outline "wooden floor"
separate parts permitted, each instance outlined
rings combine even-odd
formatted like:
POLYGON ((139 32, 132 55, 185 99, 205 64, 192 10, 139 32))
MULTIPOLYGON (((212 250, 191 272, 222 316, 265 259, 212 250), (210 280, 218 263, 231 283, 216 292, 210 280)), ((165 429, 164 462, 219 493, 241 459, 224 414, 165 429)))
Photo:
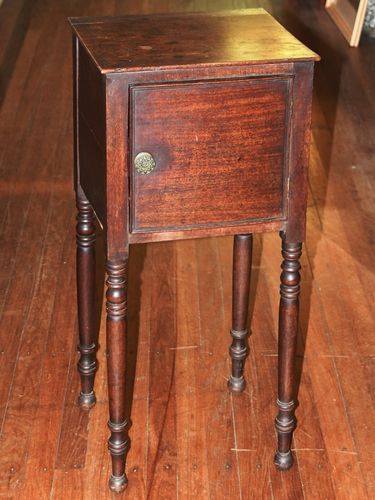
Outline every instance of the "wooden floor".
POLYGON ((134 399, 131 409, 131 448, 128 458, 129 487, 124 497, 135 499, 245 500, 250 499, 375 499, 375 103, 375 41, 363 40, 360 48, 351 50, 317 1, 173 0, 138 1, 134 0, 5 0, 0 10, 0 58, 2 74, 0 89, 0 220, 1 242, 0 265, 0 497, 8 499, 111 499, 106 483, 108 478, 106 365, 103 314, 100 332, 99 370, 96 382, 98 405, 87 414, 76 405, 78 390, 76 339, 74 208, 72 184, 71 55, 67 15, 107 15, 138 12, 210 10, 259 6, 269 9, 289 30, 323 56, 316 73, 307 240, 303 260, 303 283, 298 369, 300 377, 298 419, 294 442, 296 466, 287 473, 276 472, 272 464, 275 443, 276 343, 280 247, 278 235, 256 236, 253 275, 251 352, 246 368, 248 387, 244 395, 232 396, 226 390, 231 302, 231 238, 224 238, 135 246, 131 249, 130 300, 129 378, 134 377, 134 399), (138 363, 134 365, 138 339, 138 363))

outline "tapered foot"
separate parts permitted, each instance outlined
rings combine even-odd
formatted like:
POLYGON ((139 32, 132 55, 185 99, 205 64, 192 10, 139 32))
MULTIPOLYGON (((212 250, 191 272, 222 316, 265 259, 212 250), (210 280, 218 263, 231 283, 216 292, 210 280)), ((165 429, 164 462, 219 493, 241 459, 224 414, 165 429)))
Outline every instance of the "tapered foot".
POLYGON ((96 392, 92 391, 89 393, 85 393, 81 392, 78 401, 80 405, 81 406, 86 409, 89 409, 93 407, 96 403, 96 398, 95 393, 96 392))
POLYGON ((116 493, 120 493, 124 491, 126 488, 128 484, 127 476, 124 474, 120 476, 117 476, 111 475, 109 481, 109 487, 112 491, 116 493))
POLYGON ((234 377, 231 375, 228 381, 228 387, 231 392, 239 393, 244 391, 242 390, 244 390, 246 386, 246 382, 244 376, 238 377, 234 377))
POLYGON ((228 381, 228 386, 229 390, 236 393, 240 393, 244 390, 246 383, 244 377, 244 364, 248 352, 247 339, 248 335, 247 322, 249 298, 252 249, 252 234, 236 235, 234 239, 233 264, 233 290, 232 313, 232 327, 231 331, 232 341, 229 351, 232 363, 231 375, 228 381))
POLYGON ((79 198, 77 202, 78 213, 76 231, 77 253, 77 290, 78 308, 79 342, 78 349, 80 353, 80 358, 77 366, 81 379, 81 392, 79 398, 79 404, 85 408, 90 408, 95 404, 94 383, 95 374, 97 369, 96 351, 97 349, 97 333, 94 320, 95 314, 95 233, 94 212, 89 202, 85 199, 79 198))
POLYGON ((279 326, 278 353, 278 396, 277 400, 278 412, 275 422, 278 440, 277 450, 274 461, 277 468, 281 470, 287 470, 293 465, 293 457, 291 451, 292 436, 296 425, 295 410, 297 403, 295 392, 294 367, 297 341, 300 283, 300 259, 302 247, 301 242, 293 243, 287 242, 283 234, 282 252, 283 258, 280 291, 279 326))
POLYGON ((112 460, 112 474, 109 481, 109 486, 112 491, 117 492, 123 491, 127 484, 125 469, 126 455, 129 442, 127 432, 125 389, 126 372, 125 368, 126 352, 126 327, 127 305, 127 258, 114 262, 107 260, 107 287, 106 298, 107 322, 108 382, 109 406, 110 419, 107 423, 111 433, 108 444, 112 460))
POLYGON ((291 451, 289 450, 288 452, 284 453, 277 451, 274 458, 274 463, 277 469, 282 471, 286 471, 292 467, 294 461, 293 456, 291 451))

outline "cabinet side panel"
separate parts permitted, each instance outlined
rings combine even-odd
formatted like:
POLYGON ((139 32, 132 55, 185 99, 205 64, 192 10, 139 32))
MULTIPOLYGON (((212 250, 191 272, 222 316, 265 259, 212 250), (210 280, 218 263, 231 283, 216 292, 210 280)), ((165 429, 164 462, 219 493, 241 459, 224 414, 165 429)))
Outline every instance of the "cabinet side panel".
POLYGON ((73 138, 74 144, 73 148, 74 156, 74 187, 77 194, 79 195, 80 188, 79 177, 79 155, 78 148, 79 143, 78 136, 79 134, 78 123, 78 58, 79 42, 76 36, 73 34, 72 41, 73 81, 72 80, 73 87, 73 138))
POLYGON ((76 117, 78 126, 78 158, 79 172, 77 184, 78 189, 82 189, 93 207, 101 223, 105 224, 106 212, 106 187, 105 136, 106 132, 105 121, 105 84, 102 76, 83 47, 78 45, 78 62, 77 67, 78 79, 76 87, 78 108, 76 117))
POLYGON ((86 196, 92 205, 98 218, 103 225, 105 224, 106 208, 106 200, 105 191, 106 187, 105 164, 105 151, 99 143, 81 114, 79 117, 79 152, 80 174, 80 185, 86 196))
POLYGON ((309 62, 305 63, 296 63, 295 66, 296 73, 293 86, 292 97, 293 108, 292 112, 290 146, 289 185, 289 197, 288 218, 285 230, 287 242, 296 242, 303 241, 305 237, 307 197, 308 187, 308 175, 309 155, 311 131, 311 111, 312 91, 313 71, 314 63, 309 62))
POLYGON ((79 106, 79 113, 84 115, 87 123, 101 145, 105 146, 105 85, 103 76, 95 65, 90 56, 80 44, 78 51, 79 61, 78 69, 79 75, 78 88, 79 106))

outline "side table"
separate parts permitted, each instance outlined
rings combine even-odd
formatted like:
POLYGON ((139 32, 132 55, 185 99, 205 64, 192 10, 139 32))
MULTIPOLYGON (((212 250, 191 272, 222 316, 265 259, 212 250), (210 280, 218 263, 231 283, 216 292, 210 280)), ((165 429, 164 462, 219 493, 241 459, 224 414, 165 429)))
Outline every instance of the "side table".
POLYGON ((125 459, 128 443, 125 415, 125 358, 128 249, 130 244, 234 234, 232 342, 230 348, 232 371, 228 382, 229 390, 241 392, 245 385, 243 373, 247 349, 247 319, 253 232, 280 231, 282 238, 282 263, 279 322, 278 414, 276 418, 278 441, 274 464, 284 471, 292 465, 291 440, 296 423, 293 377, 297 330, 300 282, 299 261, 305 230, 308 156, 313 67, 318 56, 299 42, 262 9, 210 13, 129 16, 110 18, 72 18, 74 70, 75 178, 78 213, 77 224, 77 276, 80 358, 78 366, 82 384, 80 403, 87 408, 95 404, 94 379, 96 368, 96 335, 94 331, 95 231, 94 218, 98 219, 104 230, 106 245, 106 290, 110 449, 113 469, 109 483, 111 490, 119 492, 126 488, 125 459))

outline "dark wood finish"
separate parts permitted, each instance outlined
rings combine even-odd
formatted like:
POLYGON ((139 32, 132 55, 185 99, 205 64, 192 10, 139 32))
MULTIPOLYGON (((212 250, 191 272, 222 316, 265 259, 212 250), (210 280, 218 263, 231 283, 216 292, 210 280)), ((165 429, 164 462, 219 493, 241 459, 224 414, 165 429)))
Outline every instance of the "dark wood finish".
POLYGON ((285 225, 285 235, 286 241, 291 242, 303 241, 305 239, 308 180, 309 153, 311 130, 310 132, 312 88, 313 78, 313 65, 299 62, 295 64, 295 75, 292 99, 293 103, 292 124, 290 143, 288 190, 288 219, 285 225))
POLYGON ((127 300, 127 271, 128 261, 126 259, 113 262, 107 261, 107 288, 106 295, 107 329, 108 369, 108 389, 110 418, 108 424, 111 434, 108 442, 108 446, 112 459, 112 473, 109 481, 109 485, 112 491, 119 492, 123 491, 127 485, 127 478, 125 472, 125 455, 128 447, 127 430, 127 422, 125 418, 125 380, 126 334, 127 300))
POLYGON ((138 174, 133 167, 131 171, 131 231, 144 233, 192 229, 199 227, 220 227, 262 221, 285 219, 284 183, 288 130, 289 90, 291 78, 266 78, 233 79, 191 84, 187 83, 169 85, 137 86, 131 89, 131 98, 133 123, 130 132, 132 140, 132 159, 142 151, 151 153, 157 165, 149 175, 138 174))
POLYGON ((295 358, 297 343, 299 307, 300 281, 300 259, 302 251, 302 243, 290 243, 286 241, 286 237, 282 234, 282 252, 283 256, 280 291, 278 355, 279 359, 278 372, 278 396, 277 403, 279 410, 275 423, 278 436, 278 446, 275 458, 275 465, 281 470, 287 470, 293 465, 293 459, 291 451, 291 445, 292 435, 296 425, 296 421, 294 413, 296 405, 295 388, 295 358))
POLYGON ((106 198, 105 193, 106 189, 105 164, 105 148, 100 145, 87 122, 81 113, 78 118, 79 140, 80 174, 79 172, 80 182, 78 188, 78 194, 81 190, 90 197, 95 208, 95 213, 101 223, 106 220, 106 198), (100 181, 97 185, 92 180, 97 179, 100 181))
MULTIPOLYGON (((107 263, 107 327, 110 428, 109 450, 112 456, 112 473, 109 484, 112 491, 121 491, 126 487, 125 460, 128 444, 126 432, 125 398, 126 269, 128 258, 128 246, 141 235, 156 240, 199 237, 214 234, 232 234, 235 229, 245 235, 235 235, 232 343, 230 350, 233 371, 228 383, 232 391, 243 391, 245 384, 243 374, 246 353, 247 321, 252 237, 246 233, 277 229, 286 232, 286 242, 304 239, 307 190, 307 159, 313 64, 317 56, 296 41, 262 9, 211 15, 203 14, 102 19, 70 19, 75 34, 76 102, 77 157, 76 162, 77 195, 84 191, 101 220, 105 232, 107 263), (218 31, 232 33, 231 50, 218 52, 218 31), (141 152, 153 160, 149 170, 138 170, 136 160, 141 152), (179 44, 184 39, 184 51, 179 44)), ((295 341, 296 331, 287 319, 289 308, 282 306, 280 316, 280 386, 291 383, 289 351, 283 345, 295 341)), ((278 468, 286 468, 280 457, 289 457, 292 429, 283 407, 277 423, 280 436, 278 460, 278 468)), ((281 404, 290 404, 281 393, 281 404)), ((296 314, 297 302, 292 309, 296 314)))
POLYGON ((107 261, 116 261, 120 259, 127 259, 128 255, 129 209, 129 198, 128 194, 129 176, 127 165, 129 161, 128 142, 128 93, 124 91, 123 82, 108 75, 106 82, 106 154, 105 170, 106 184, 106 190, 104 194, 106 201, 106 218, 103 222, 106 234, 107 261))
POLYGON ((77 43, 77 45, 73 44, 76 52, 77 73, 79 76, 77 83, 77 91, 79 98, 79 109, 80 117, 84 120, 95 139, 102 148, 104 148, 106 139, 105 119, 106 115, 105 102, 105 79, 102 74, 98 71, 92 59, 85 49, 81 44, 77 43))
MULTIPOLYGON (((375 146, 374 121, 374 44, 367 40, 353 52, 315 0, 288 1, 263 2, 283 25, 322 55, 315 81, 307 236, 302 257, 303 284, 300 302, 300 340, 297 351, 297 373, 303 357, 303 371, 298 396, 298 426, 293 437, 294 466, 284 475, 274 470, 271 459, 275 445, 270 423, 276 397, 279 240, 276 234, 254 235, 251 351, 244 370, 250 386, 240 397, 230 397, 224 386, 230 368, 226 354, 231 321, 232 237, 215 238, 131 246, 129 317, 130 340, 139 335, 131 430, 132 444, 127 461, 128 488, 124 496, 141 500, 195 496, 203 500, 215 498, 375 498, 374 458, 375 292, 374 225, 375 214, 373 152, 375 146)), ((70 32, 65 22, 68 15, 105 15, 162 11, 218 9, 218 0, 201 2, 94 0, 90 2, 3 0, 0 17, 3 99, 0 115, 1 168, 0 195, 1 250, 0 255, 0 354, 2 383, 0 387, 0 498, 111 499, 112 493, 107 488, 110 461, 107 448, 107 412, 105 314, 102 320, 95 387, 98 403, 91 413, 81 410, 75 401, 80 388, 76 367, 76 318, 74 225, 76 212, 72 191, 72 164, 70 32)), ((135 363, 134 339, 127 354, 128 366, 135 363)), ((240 3, 226 0, 219 8, 236 7, 240 3)), ((260 2, 246 0, 240 5, 257 6, 260 2)))
POLYGON ((263 9, 240 9, 235 11, 209 14, 205 13, 189 14, 188 29, 185 17, 178 14, 108 18, 72 18, 71 21, 78 36, 102 73, 107 73, 166 68, 179 68, 185 66, 197 67, 211 65, 223 65, 235 62, 247 64, 266 63, 278 61, 316 60, 317 56, 292 36, 263 9), (231 37, 230 44, 227 37, 231 37))
POLYGON ((75 71, 74 78, 74 87, 77 103, 75 110, 76 146, 76 161, 79 166, 76 170, 76 190, 79 194, 81 188, 90 200, 95 208, 96 215, 103 225, 106 219, 106 189, 107 185, 105 172, 106 154, 105 82, 101 74, 97 72, 96 66, 86 52, 80 45, 77 40, 73 40, 73 58, 75 71))
POLYGON ((78 317, 79 329, 79 342, 78 349, 80 352, 80 359, 78 363, 78 369, 81 379, 82 386, 79 401, 82 406, 89 408, 95 404, 96 400, 94 389, 94 378, 97 367, 96 354, 95 310, 95 234, 94 213, 90 204, 86 199, 79 197, 77 200, 77 206, 78 212, 76 230, 77 253, 76 258, 77 278, 78 317))
POLYGON ((232 324, 231 335, 233 339, 229 352, 232 359, 232 372, 228 382, 228 387, 235 392, 242 392, 246 384, 243 374, 245 361, 248 351, 247 343, 248 329, 248 319, 249 297, 251 272, 252 250, 253 239, 252 235, 236 235, 234 238, 233 261, 232 319, 232 324))

